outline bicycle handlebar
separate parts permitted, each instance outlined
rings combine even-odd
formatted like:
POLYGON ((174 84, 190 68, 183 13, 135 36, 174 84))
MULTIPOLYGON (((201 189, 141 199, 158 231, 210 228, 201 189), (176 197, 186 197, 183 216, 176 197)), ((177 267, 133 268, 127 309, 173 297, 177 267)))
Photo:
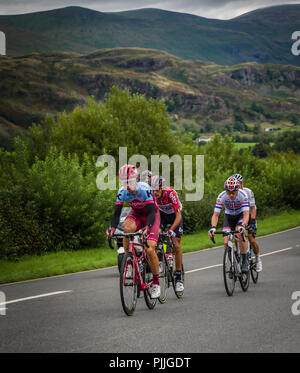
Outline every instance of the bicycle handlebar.
MULTIPOLYGON (((134 233, 127 233, 113 234, 113 236, 112 237, 107 239, 109 246, 111 249, 115 249, 114 248, 111 243, 112 238, 121 238, 125 237, 132 238, 136 236, 140 236, 143 234, 140 232, 136 232, 134 233)), ((144 237, 143 243, 148 249, 149 247, 149 246, 145 238, 144 237)))
MULTIPOLYGON (((215 234, 222 234, 224 236, 229 236, 230 234, 234 234, 238 233, 236 234, 242 233, 239 231, 223 231, 219 232, 215 232, 215 234)), ((242 236, 242 241, 245 242, 245 238, 243 233, 242 236)), ((214 239, 214 237, 211 237, 212 242, 215 243, 216 243, 214 239)))

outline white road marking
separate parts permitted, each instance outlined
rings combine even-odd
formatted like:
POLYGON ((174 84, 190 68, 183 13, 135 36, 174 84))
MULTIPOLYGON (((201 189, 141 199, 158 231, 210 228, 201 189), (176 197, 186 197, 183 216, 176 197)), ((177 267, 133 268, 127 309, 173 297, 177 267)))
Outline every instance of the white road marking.
POLYGON ((20 302, 28 300, 34 299, 51 296, 61 294, 72 292, 72 290, 67 290, 65 291, 61 291, 49 293, 41 294, 39 295, 22 298, 17 299, 5 302, 0 303, 0 307, 2 305, 6 305, 8 304, 20 302))
MULTIPOLYGON (((209 266, 196 269, 184 272, 186 273, 184 274, 196 272, 208 269, 210 269, 218 267, 223 266, 223 264, 217 264, 215 265, 209 266)), ((271 252, 264 254, 259 255, 262 257, 275 254, 286 251, 294 249, 297 247, 299 247, 299 245, 294 246, 296 247, 291 247, 271 252)))
POLYGON ((204 270, 213 268, 222 266, 224 264, 215 264, 217 265, 207 266, 209 267, 204 267, 192 270, 185 272, 185 274, 187 273, 191 273, 204 270))

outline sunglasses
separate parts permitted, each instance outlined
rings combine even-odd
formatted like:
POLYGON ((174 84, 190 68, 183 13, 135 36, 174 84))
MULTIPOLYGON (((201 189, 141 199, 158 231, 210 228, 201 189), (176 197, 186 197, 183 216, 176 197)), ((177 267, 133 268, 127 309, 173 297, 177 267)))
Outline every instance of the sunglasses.
POLYGON ((230 191, 226 190, 227 195, 232 195, 230 194, 236 195, 238 191, 237 190, 235 191, 230 191))

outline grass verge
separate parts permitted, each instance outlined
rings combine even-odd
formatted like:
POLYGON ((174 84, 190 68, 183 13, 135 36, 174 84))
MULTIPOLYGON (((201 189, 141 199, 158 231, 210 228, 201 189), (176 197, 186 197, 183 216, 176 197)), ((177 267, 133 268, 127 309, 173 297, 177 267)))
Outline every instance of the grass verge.
MULTIPOLYGON (((39 256, 32 255, 28 255, 21 258, 16 262, 4 260, 0 260, 0 284, 39 278, 101 268, 117 265, 117 253, 106 247, 101 248, 73 251, 62 251, 55 253, 51 253, 39 256)), ((292 211, 288 212, 284 212, 278 215, 258 220, 258 237, 298 226, 300 226, 300 211, 292 211)), ((222 237, 216 235, 216 244, 214 244, 208 239, 207 231, 184 236, 182 240, 182 249, 183 253, 197 251, 202 249, 220 245, 223 243, 222 237)))

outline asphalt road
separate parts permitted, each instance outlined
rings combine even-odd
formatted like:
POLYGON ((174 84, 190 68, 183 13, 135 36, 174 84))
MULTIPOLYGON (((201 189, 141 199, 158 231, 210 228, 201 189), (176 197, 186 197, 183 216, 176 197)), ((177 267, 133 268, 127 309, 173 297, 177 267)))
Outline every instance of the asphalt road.
POLYGON ((300 307, 292 297, 293 292, 300 291, 300 226, 298 228, 258 239, 263 257, 263 270, 256 285, 251 282, 248 292, 244 293, 237 282, 233 297, 227 297, 224 287, 221 267, 223 251, 222 247, 215 248, 184 255, 186 288, 184 297, 181 301, 176 298, 172 288, 169 289, 169 297, 166 304, 158 304, 153 311, 148 309, 142 297, 139 301, 133 317, 126 316, 122 309, 119 292, 119 277, 117 267, 12 284, 0 285, 0 327, 0 352, 99 352, 120 353, 124 352, 181 353, 210 352, 300 352, 300 307), (6 296, 6 311, 1 303, 1 294, 6 296))

